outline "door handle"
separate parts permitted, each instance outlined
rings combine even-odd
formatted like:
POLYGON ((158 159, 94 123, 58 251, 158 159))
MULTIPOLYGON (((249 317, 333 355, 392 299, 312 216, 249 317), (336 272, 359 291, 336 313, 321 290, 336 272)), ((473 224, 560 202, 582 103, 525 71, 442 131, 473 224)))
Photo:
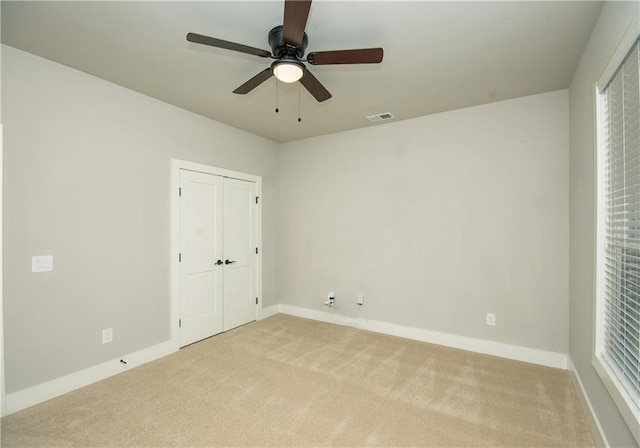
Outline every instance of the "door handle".
POLYGON ((226 264, 224 265, 228 265, 236 262, 234 261, 236 260, 231 261, 227 259, 224 263, 226 264))
POLYGON ((221 260, 217 260, 215 263, 215 265, 222 265, 223 263, 223 261, 221 260))

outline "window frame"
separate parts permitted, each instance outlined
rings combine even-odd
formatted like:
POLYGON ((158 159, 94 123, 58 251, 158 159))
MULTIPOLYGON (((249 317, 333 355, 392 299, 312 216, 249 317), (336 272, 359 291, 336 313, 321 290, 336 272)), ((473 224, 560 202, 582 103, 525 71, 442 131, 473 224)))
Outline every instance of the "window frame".
POLYGON ((605 302, 604 298, 606 285, 605 273, 606 240, 605 181, 606 171, 605 156, 606 146, 604 141, 605 131, 605 121, 604 92, 622 64, 628 54, 636 44, 640 36, 640 24, 638 15, 636 15, 624 37, 595 86, 596 127, 596 276, 594 326, 594 347, 592 361, 594 367, 630 429, 636 441, 640 444, 640 404, 636 404, 633 399, 612 368, 603 357, 605 333, 605 302))

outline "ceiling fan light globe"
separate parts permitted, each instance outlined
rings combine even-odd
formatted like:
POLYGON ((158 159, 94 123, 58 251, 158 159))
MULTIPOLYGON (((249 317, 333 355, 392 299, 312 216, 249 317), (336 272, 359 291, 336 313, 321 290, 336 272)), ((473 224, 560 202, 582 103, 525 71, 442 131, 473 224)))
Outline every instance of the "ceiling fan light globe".
POLYGON ((301 79, 304 74, 304 67, 302 64, 295 62, 286 62, 278 62, 274 64, 273 69, 273 74, 279 81, 287 83, 292 83, 297 81, 301 79))

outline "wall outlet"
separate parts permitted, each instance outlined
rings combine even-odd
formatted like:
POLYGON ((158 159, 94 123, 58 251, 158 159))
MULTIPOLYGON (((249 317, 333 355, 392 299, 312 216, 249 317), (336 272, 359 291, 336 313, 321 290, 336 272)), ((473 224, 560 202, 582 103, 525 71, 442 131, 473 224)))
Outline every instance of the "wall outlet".
POLYGON ((112 343, 113 339, 113 330, 114 329, 110 328, 108 329, 104 329, 102 332, 102 344, 112 343))
POLYGON ((326 301, 323 303, 327 306, 333 306, 335 302, 335 292, 331 291, 329 292, 328 292, 326 301))
POLYGON ((492 313, 487 313, 486 316, 486 325, 489 326, 496 326, 496 315, 492 313))
POLYGON ((358 294, 356 298, 356 301, 357 305, 363 305, 364 303, 364 295, 362 294, 358 294))

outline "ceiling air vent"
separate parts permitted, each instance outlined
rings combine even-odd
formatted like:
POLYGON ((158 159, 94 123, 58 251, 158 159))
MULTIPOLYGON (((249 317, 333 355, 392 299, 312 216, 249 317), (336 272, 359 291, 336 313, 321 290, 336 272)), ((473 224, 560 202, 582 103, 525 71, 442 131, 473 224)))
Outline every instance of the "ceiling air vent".
POLYGON ((395 118, 393 114, 389 112, 384 112, 386 113, 375 114, 377 115, 371 115, 366 117, 369 121, 374 122, 386 121, 395 118))

